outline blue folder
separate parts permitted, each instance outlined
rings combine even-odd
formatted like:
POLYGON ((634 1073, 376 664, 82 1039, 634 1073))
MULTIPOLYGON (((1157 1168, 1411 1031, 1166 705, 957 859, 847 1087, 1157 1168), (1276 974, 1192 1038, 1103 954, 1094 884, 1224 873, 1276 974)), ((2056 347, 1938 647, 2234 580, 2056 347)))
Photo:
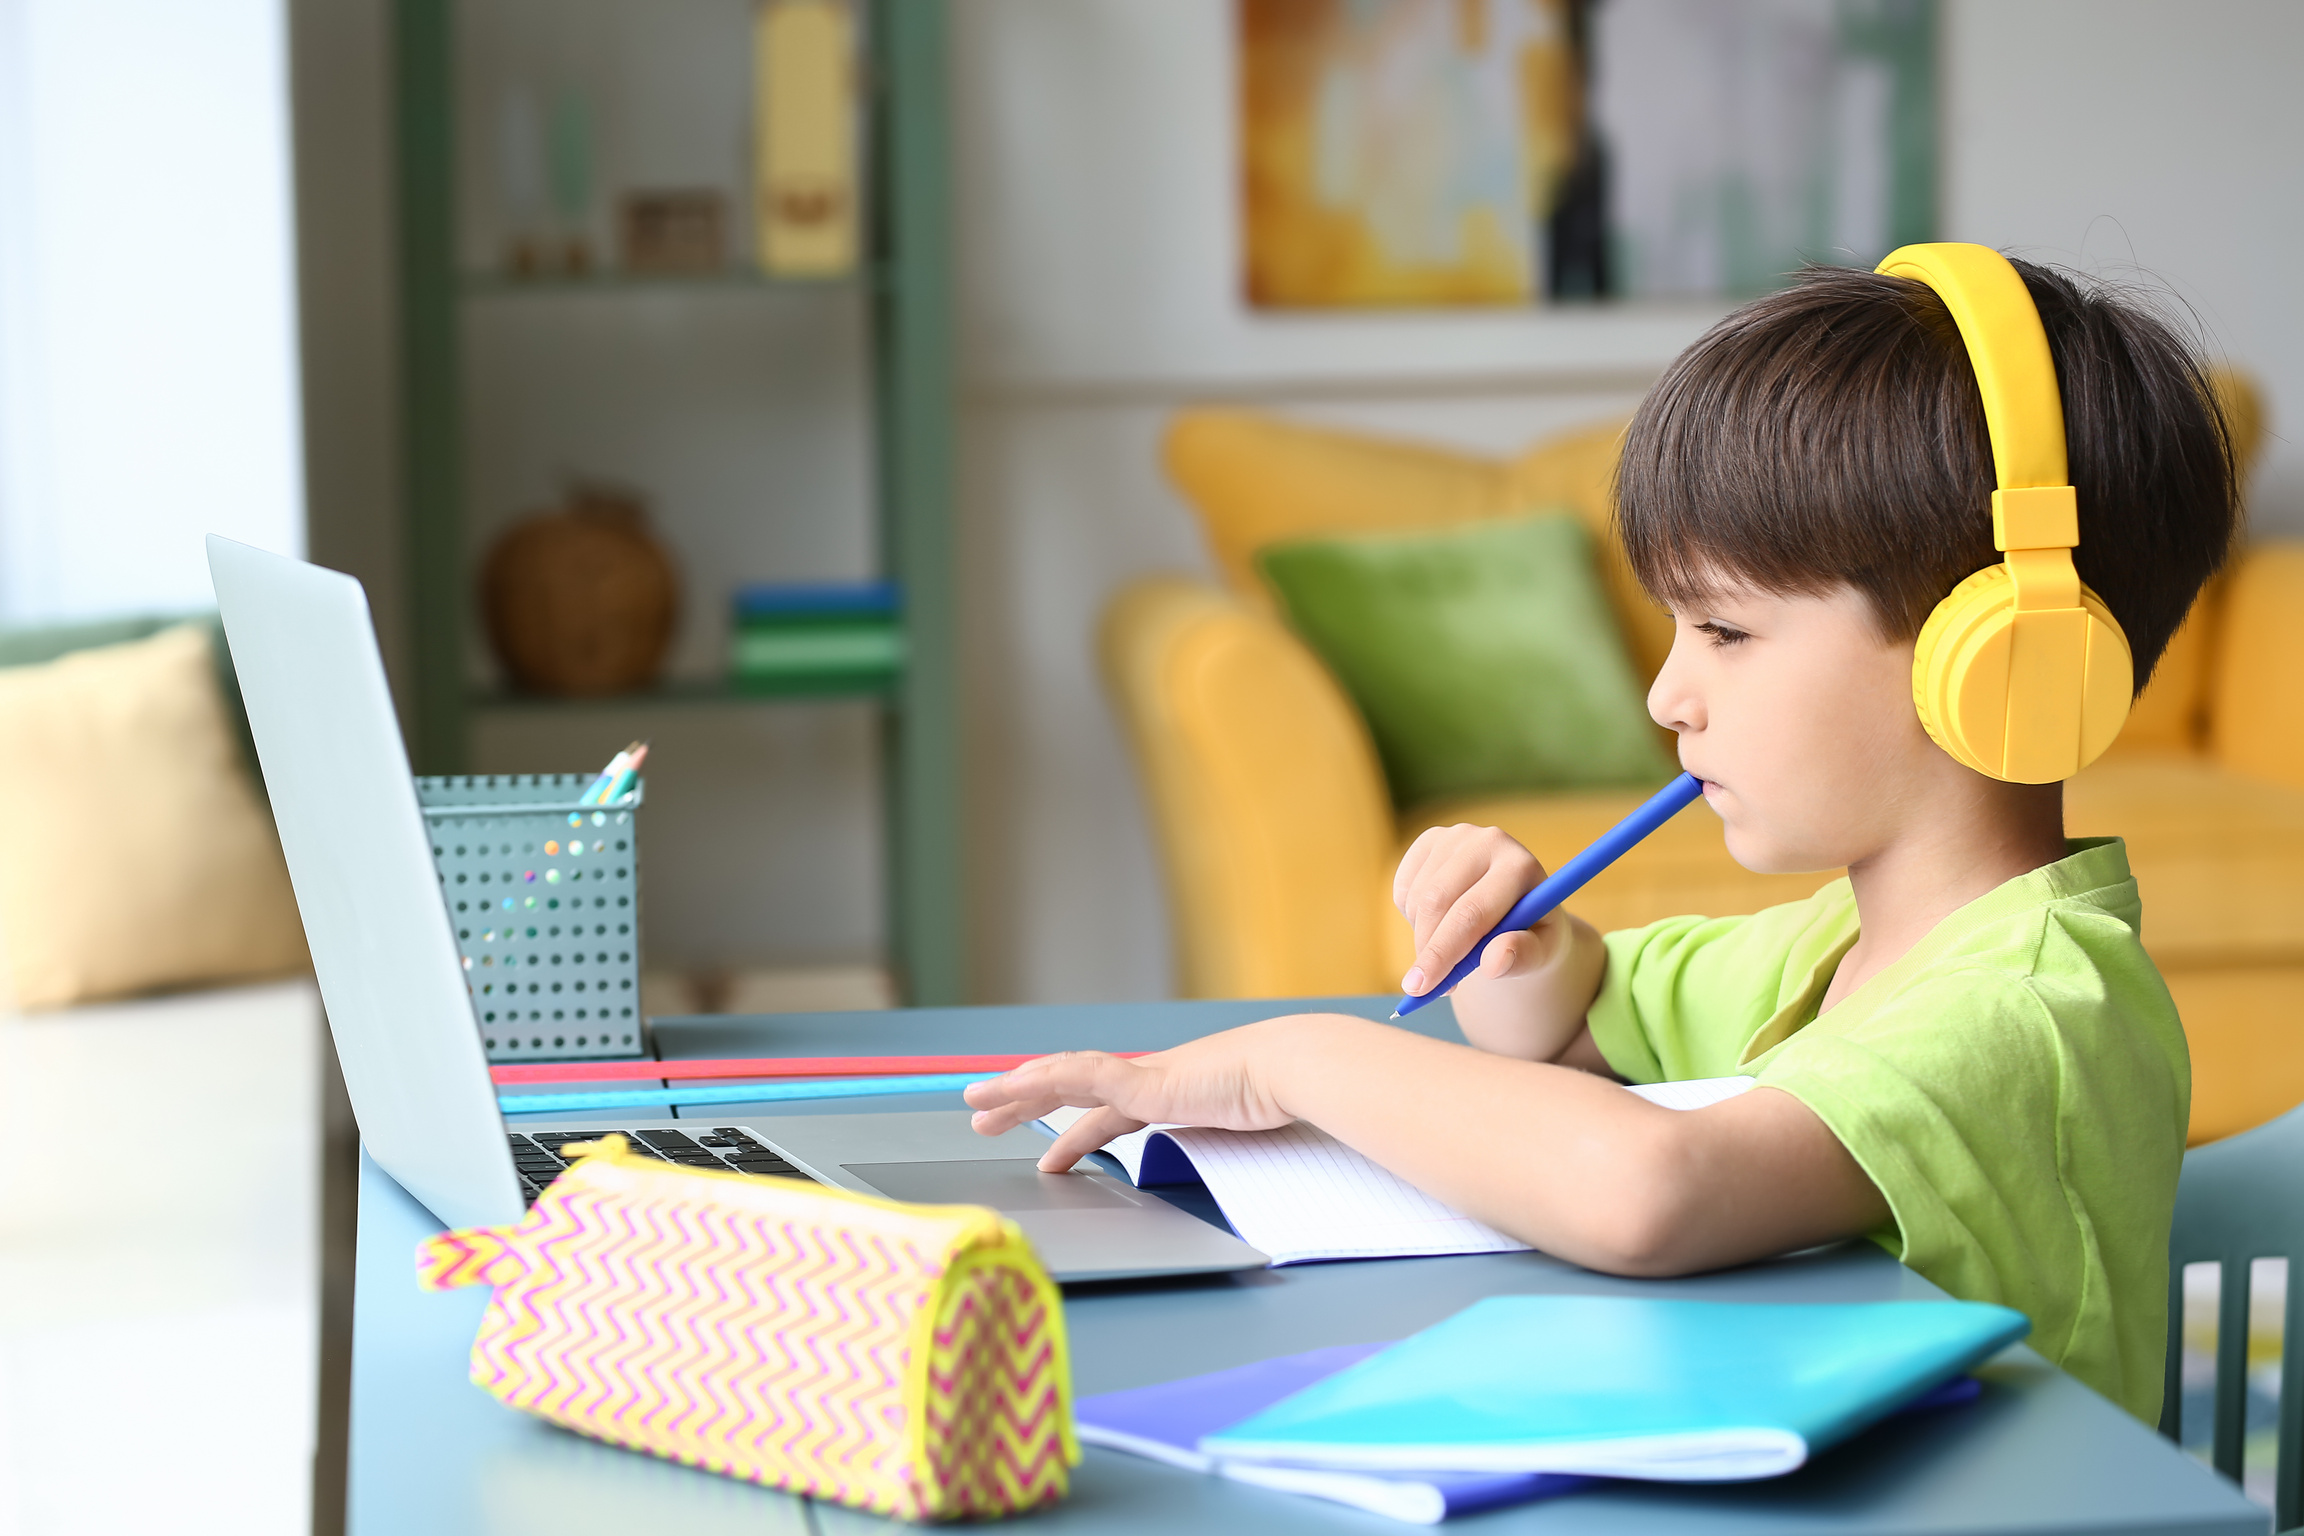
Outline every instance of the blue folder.
POLYGON ((1794 1305, 1727 1304, 1618 1297, 1514 1296, 1488 1298, 1199 1442, 1199 1450, 1218 1461, 1370 1472, 1567 1473, 1672 1481, 1727 1481, 1776 1476, 1957 1377, 2030 1331, 2026 1318, 2008 1308, 1955 1301, 1794 1305))

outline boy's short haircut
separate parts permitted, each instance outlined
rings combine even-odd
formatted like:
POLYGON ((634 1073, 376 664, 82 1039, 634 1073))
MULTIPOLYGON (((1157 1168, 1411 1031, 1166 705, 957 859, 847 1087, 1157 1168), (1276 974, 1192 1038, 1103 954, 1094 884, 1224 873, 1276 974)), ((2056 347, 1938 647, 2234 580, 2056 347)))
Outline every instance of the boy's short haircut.
MULTIPOLYGON (((1809 267, 1787 288, 1739 308, 1680 356, 1643 401, 1629 430, 1617 475, 1618 516, 1625 551, 1644 586, 1668 605, 1685 606, 1722 577, 1779 595, 1816 594, 1845 585, 1865 594, 1888 637, 1909 640, 1958 581, 2003 559, 1993 545, 1990 499, 1996 483, 1987 424, 1964 342, 1942 299, 1924 283, 1849 268, 1809 267)), ((2201 587, 2221 564, 2235 531, 2237 486, 2229 434, 2200 358, 2168 323, 2072 275, 2016 260, 2045 326, 2063 399, 2069 469, 2080 511, 2076 568, 2125 629, 2140 692, 2201 587)))

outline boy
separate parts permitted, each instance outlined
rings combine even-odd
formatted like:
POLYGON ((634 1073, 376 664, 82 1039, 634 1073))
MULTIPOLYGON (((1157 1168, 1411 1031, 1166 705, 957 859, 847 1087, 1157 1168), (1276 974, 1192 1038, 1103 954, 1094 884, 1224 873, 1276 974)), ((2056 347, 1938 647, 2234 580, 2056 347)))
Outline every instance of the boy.
MULTIPOLYGON (((1994 566, 1995 445, 1963 334, 1936 288, 1902 277, 1823 268, 1729 316, 1673 364, 1637 412, 1617 474, 1620 528, 1635 571, 1675 616, 1676 641, 1648 696, 1743 865, 1759 871, 1847 870, 1809 900, 1742 917, 1674 919, 1604 937, 1564 912, 1495 943, 1454 997, 1467 1047, 1340 1015, 1280 1017, 1130 1062, 1088 1052, 1045 1058, 968 1091, 981 1130, 994 1133, 1065 1104, 1094 1107, 1042 1160, 1051 1171, 1146 1121, 1247 1129, 1308 1120, 1455 1207, 1555 1255, 1620 1275, 1685 1274, 1863 1234, 1956 1296, 2016 1306, 2033 1320, 2032 1346, 2149 1423, 2162 1397, 2167 1237, 2189 1105, 2189 1059, 2172 1001, 2138 940, 2139 900, 2119 840, 2066 841, 2059 784, 2012 783, 1965 766, 1932 739, 1914 707, 1914 646, 1932 609, 1969 575, 1994 566), (1615 1084, 1739 1073, 1755 1090, 1694 1113, 1658 1109, 1615 1084)), ((2236 491, 2224 427, 2197 360, 2164 324, 2064 275, 2017 263, 2053 356, 2078 514, 2077 572, 2124 630, 2139 690, 2232 536, 2236 491)), ((1419 948, 1402 988, 1421 994, 1543 875, 1533 856, 1498 830, 1459 826, 1426 832, 1402 860, 1394 892, 1419 948)))

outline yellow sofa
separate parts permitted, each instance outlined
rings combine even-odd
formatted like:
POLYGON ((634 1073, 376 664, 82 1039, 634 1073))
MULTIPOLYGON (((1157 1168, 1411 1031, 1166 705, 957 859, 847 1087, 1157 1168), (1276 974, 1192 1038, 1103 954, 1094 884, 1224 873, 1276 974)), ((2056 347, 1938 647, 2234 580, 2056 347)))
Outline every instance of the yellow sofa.
MULTIPOLYGON (((1640 677, 1652 676, 1670 643, 1670 622, 1638 592, 1609 533, 1608 492, 1620 423, 1565 435, 1509 462, 1353 435, 1238 412, 1209 410, 1180 415, 1165 443, 1168 471, 1199 512, 1226 588, 1176 576, 1143 579, 1114 596, 1099 636, 1104 674, 1136 753, 1164 862, 1181 994, 1234 997, 1369 993, 1391 990, 1412 956, 1407 929, 1388 902, 1398 856, 1425 827, 1459 821, 1500 825, 1555 865, 1623 816, 1646 792, 1610 789, 1395 807, 1362 718, 1317 658, 1280 622, 1249 561, 1257 547, 1281 538, 1367 529, 1439 526, 1554 504, 1573 508, 1599 538, 1603 581, 1640 677)), ((2193 1141, 2232 1134, 2304 1099, 2304 646, 2288 625, 2304 607, 2304 544, 2256 546, 2201 601, 2110 754, 2069 784, 2066 819, 2073 835, 2123 835, 2143 891, 2146 945, 2168 978, 2193 1044, 2193 1141)), ((1678 818, 1586 888, 1573 907, 1604 930, 1684 912, 1736 913, 1805 896, 1831 875, 1753 875, 1727 856, 1715 820, 1698 809, 1678 818)))

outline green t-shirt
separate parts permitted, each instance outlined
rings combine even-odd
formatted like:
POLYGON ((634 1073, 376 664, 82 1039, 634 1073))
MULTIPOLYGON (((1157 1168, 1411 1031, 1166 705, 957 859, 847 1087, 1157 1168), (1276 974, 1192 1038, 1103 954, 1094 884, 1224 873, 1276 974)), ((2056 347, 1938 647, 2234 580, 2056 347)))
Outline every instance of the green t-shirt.
POLYGON ((2148 1423, 2156 1422, 2163 1390, 2169 1232, 2189 1109, 2189 1059, 2177 1013, 2164 982, 2140 944, 2140 898, 2119 839, 2072 840, 2066 858, 2008 882, 1944 919, 1910 951, 1819 1016, 1818 1005, 1860 928, 1848 881, 1833 881, 1807 900, 1733 918, 1682 917, 1608 934, 1606 979, 1588 1017, 1594 1040, 1613 1069, 1634 1083, 1742 1074, 1799 1098, 1830 1127, 1886 1198, 1892 1219, 1871 1238, 1952 1296, 2016 1307, 2033 1321, 2032 1347, 2148 1423))

